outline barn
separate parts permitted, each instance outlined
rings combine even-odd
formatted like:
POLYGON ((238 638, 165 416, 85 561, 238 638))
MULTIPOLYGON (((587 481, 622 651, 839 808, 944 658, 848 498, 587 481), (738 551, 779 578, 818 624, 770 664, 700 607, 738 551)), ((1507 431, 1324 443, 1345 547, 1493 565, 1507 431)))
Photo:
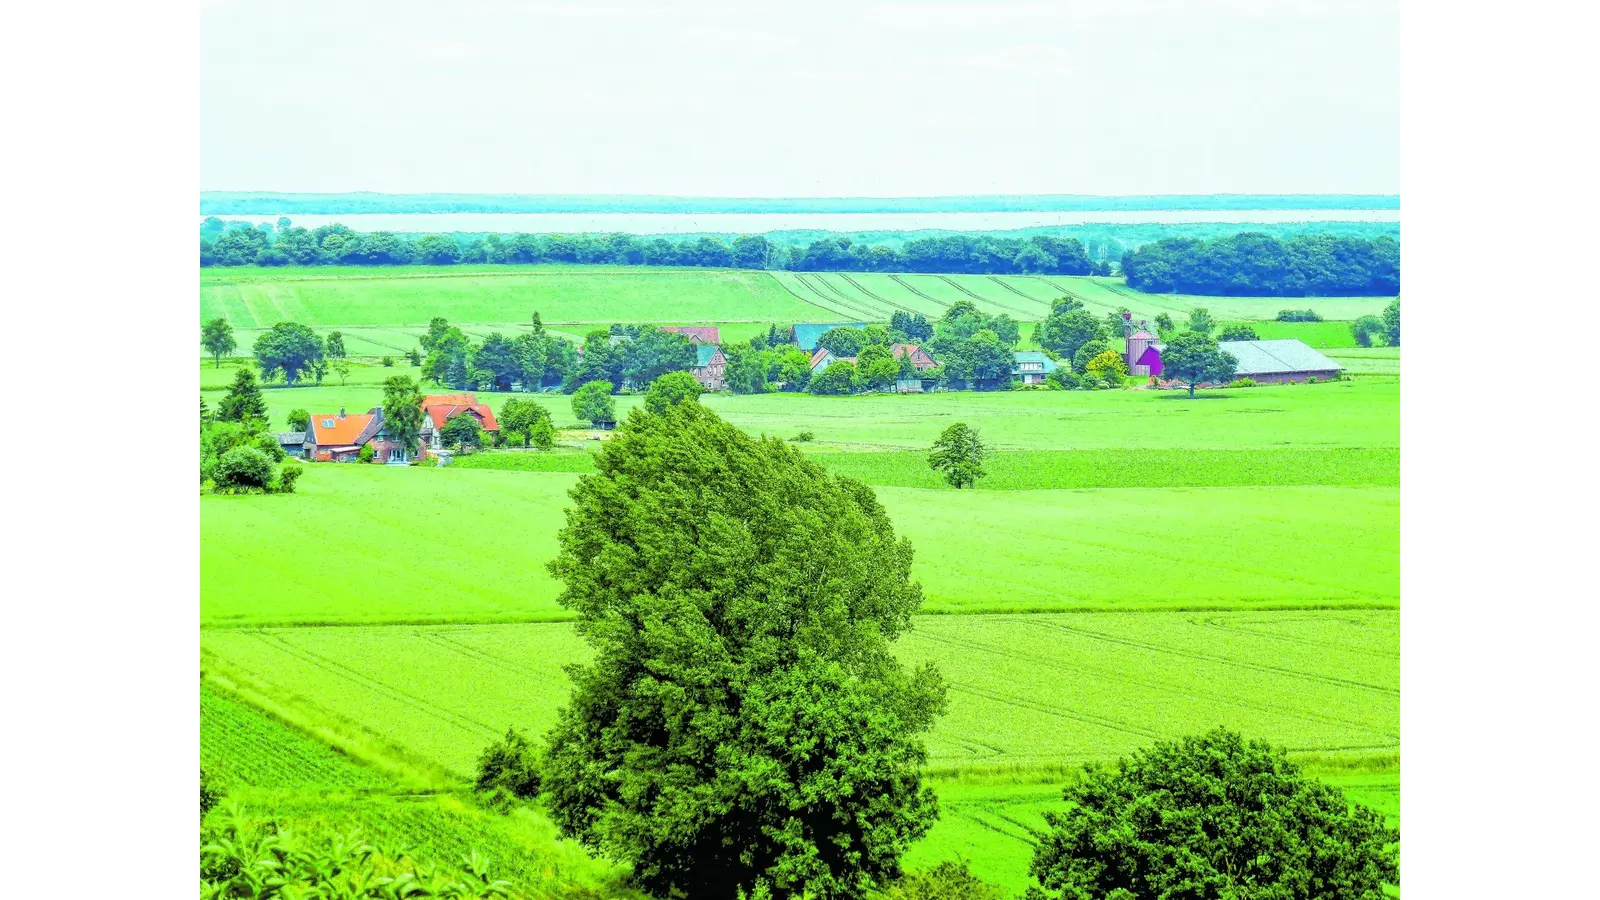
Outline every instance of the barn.
POLYGON ((1235 378, 1249 378, 1259 383, 1303 382, 1313 377, 1319 380, 1330 380, 1339 376, 1344 367, 1336 363, 1297 339, 1218 342, 1218 348, 1238 360, 1235 378))

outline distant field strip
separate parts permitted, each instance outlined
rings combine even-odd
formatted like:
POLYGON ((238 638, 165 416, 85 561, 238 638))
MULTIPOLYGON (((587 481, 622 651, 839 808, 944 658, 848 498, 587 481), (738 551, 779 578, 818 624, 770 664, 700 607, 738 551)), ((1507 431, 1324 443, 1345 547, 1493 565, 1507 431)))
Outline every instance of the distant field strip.
MULTIPOLYGON (((1311 485, 1397 485, 1399 480, 1399 450, 1392 448, 1287 449, 1228 451, 1125 449, 1069 451, 1002 451, 985 460, 986 475, 976 486, 981 490, 1031 490, 1118 487, 1165 487, 1311 485)), ((946 489, 942 477, 927 465, 927 454, 918 450, 812 454, 812 459, 829 470, 874 485, 946 489)), ((585 453, 549 453, 512 450, 459 457, 451 464, 457 468, 552 472, 593 472, 592 456, 585 453)))
MULTIPOLYGON (((918 550, 913 574, 923 583, 928 612, 964 613, 1101 609, 1239 609, 1397 606, 1399 600, 1398 491, 1395 487, 1245 487, 992 491, 879 487, 878 494, 896 527, 918 550)), ((561 587, 543 569, 554 553, 574 474, 323 464, 310 466, 294 496, 201 497, 202 624, 209 627, 307 623, 522 622, 567 618, 555 599, 561 587), (306 590, 319 571, 360 572, 360 591, 306 590)))
MULTIPOLYGON (((935 662, 951 686, 950 708, 930 739, 930 765, 935 771, 1058 766, 1123 754, 1150 741, 1225 725, 1299 751, 1333 754, 1392 752, 1398 748, 1398 613, 1391 611, 1343 611, 1264 615, 1159 613, 947 617, 920 617, 897 651, 907 663, 935 662), (1314 642, 1280 639, 1279 629, 1314 642)), ((459 777, 467 777, 482 746, 510 725, 543 733, 570 690, 562 666, 589 657, 568 624, 551 624, 203 631, 202 662, 210 670, 250 682, 308 721, 407 748, 459 777)))

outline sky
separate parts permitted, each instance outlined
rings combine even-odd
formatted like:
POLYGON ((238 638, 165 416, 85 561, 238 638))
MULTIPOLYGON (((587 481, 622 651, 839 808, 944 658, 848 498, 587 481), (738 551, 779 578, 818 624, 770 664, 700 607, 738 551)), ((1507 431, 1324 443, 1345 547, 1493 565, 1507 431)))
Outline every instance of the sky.
POLYGON ((994 193, 1399 193, 1399 0, 1154 0, 795 3, 562 2, 206 0, 201 7, 201 188, 213 190, 662 194, 723 197, 910 196, 994 193))

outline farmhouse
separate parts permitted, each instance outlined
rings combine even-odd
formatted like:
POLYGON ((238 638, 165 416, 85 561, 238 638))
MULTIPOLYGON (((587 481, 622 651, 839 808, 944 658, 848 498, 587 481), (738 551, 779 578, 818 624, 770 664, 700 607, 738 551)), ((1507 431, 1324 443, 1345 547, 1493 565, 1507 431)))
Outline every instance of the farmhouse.
POLYGON ((1044 382, 1047 375, 1058 367, 1056 362, 1040 351, 1015 351, 1014 356, 1014 363, 1011 373, 1013 377, 1019 379, 1025 384, 1040 384, 1044 382))
POLYGON ((348 415, 343 407, 335 414, 315 414, 310 417, 309 427, 305 433, 302 448, 304 458, 322 461, 356 461, 361 445, 369 438, 368 429, 372 427, 376 415, 381 413, 381 407, 365 414, 348 415))
POLYGON ((936 367, 938 363, 927 351, 915 344, 893 343, 890 348, 892 357, 897 360, 909 356, 913 366, 919 373, 936 367))
POLYGON ((659 330, 669 333, 681 334, 689 339, 693 343, 698 344, 721 345, 720 334, 718 326, 661 326, 659 330))
POLYGON ((275 432, 274 436, 285 453, 292 457, 304 457, 304 447, 307 437, 307 431, 297 432, 275 432))
POLYGON ((868 323, 858 322, 846 322, 844 323, 795 323, 790 330, 791 338, 800 349, 809 352, 816 350, 818 341, 823 334, 835 328, 849 328, 862 329, 866 328, 868 323))
POLYGON ((817 347, 812 353, 810 364, 810 372, 814 376, 826 369, 832 363, 838 361, 850 362, 853 366, 857 361, 856 357, 837 356, 825 348, 817 347))
MULTIPOLYGON (((697 354, 696 362, 689 370, 695 379, 708 391, 722 390, 727 361, 719 347, 714 344, 696 343, 694 348, 697 354)), ((717 330, 712 328, 712 333, 717 330)))
POLYGON ((492 433, 500 431, 493 413, 486 404, 479 403, 473 393, 430 395, 424 397, 422 405, 424 417, 420 433, 423 447, 434 450, 442 449, 440 432, 448 419, 458 414, 466 414, 474 417, 482 430, 492 433))

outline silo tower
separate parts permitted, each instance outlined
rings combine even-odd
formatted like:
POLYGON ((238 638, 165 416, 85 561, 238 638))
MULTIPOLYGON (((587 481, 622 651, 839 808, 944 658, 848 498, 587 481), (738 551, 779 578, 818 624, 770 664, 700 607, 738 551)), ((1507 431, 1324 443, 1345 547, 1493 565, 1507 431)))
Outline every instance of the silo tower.
POLYGON ((1140 320, 1137 329, 1133 325, 1131 313, 1123 313, 1124 320, 1126 351, 1126 360, 1131 376, 1146 377, 1150 375, 1149 366, 1137 363, 1148 348, 1159 341, 1158 336, 1148 330, 1146 321, 1140 320))

